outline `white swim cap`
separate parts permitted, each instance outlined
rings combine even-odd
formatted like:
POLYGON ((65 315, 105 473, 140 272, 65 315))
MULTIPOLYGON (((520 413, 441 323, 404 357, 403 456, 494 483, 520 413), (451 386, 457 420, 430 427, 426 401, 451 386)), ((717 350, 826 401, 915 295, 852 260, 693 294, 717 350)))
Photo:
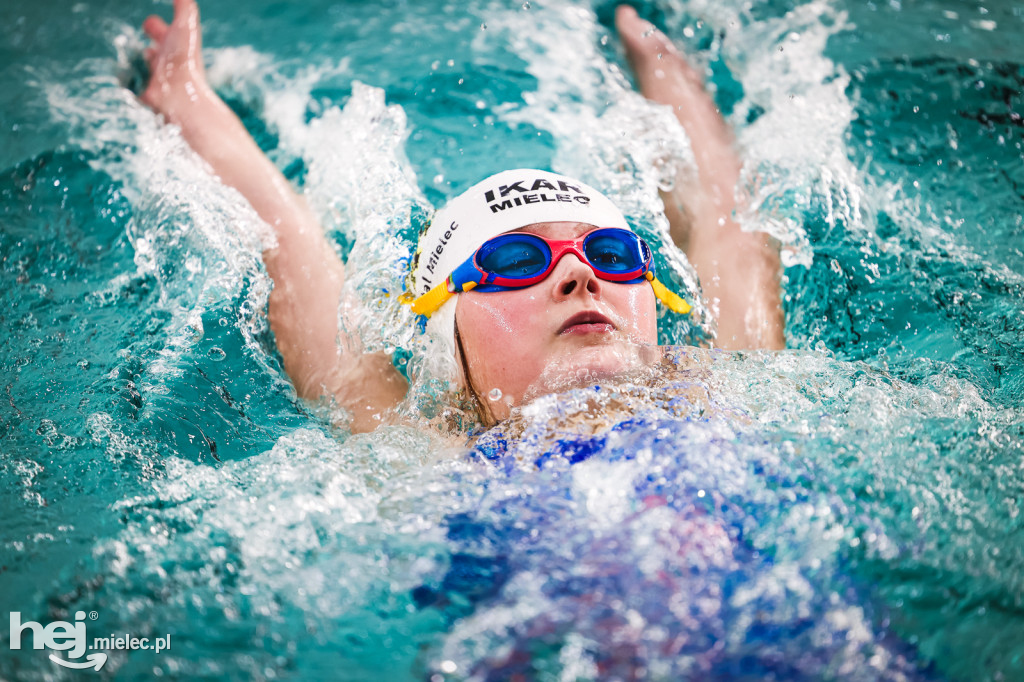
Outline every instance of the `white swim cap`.
POLYGON ((538 169, 514 169, 492 175, 451 200, 435 214, 420 239, 414 264, 412 294, 421 296, 444 280, 485 242, 495 236, 533 224, 553 222, 579 222, 601 227, 615 227, 631 229, 620 210, 598 190, 570 177, 538 169))

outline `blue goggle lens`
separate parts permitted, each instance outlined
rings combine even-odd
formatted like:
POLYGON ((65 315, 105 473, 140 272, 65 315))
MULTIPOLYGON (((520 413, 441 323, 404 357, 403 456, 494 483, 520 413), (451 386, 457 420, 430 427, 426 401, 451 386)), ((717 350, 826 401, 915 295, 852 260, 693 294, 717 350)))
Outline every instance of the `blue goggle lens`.
POLYGON ((515 278, 531 277, 541 272, 547 267, 550 257, 545 244, 539 239, 521 237, 517 235, 492 240, 483 247, 477 257, 478 263, 484 270, 504 277, 515 278))
POLYGON ((586 240, 583 247, 585 255, 592 265, 605 272, 616 274, 633 271, 643 266, 640 244, 638 240, 628 240, 620 235, 598 232, 593 235, 586 240))

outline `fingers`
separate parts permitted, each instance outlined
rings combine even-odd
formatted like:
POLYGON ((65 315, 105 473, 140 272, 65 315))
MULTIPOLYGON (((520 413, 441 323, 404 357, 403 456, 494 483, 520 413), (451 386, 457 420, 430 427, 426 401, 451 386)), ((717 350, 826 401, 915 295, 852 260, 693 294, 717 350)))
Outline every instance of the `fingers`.
POLYGON ((638 13, 632 6, 626 5, 621 5, 616 8, 615 19, 616 28, 620 34, 639 35, 652 28, 650 24, 639 17, 638 13))
POLYGON ((652 44, 660 49, 675 51, 674 45, 663 32, 648 21, 640 17, 634 7, 626 5, 620 5, 616 11, 616 27, 621 36, 631 39, 636 44, 643 42, 652 44))
POLYGON ((619 25, 623 22, 633 20, 638 18, 638 14, 633 6, 627 5, 619 5, 616 9, 616 24, 619 25))
POLYGON ((685 62, 685 60, 668 37, 649 22, 639 16, 633 7, 621 4, 616 10, 615 24, 625 51, 627 60, 642 83, 647 79, 663 79, 670 68, 689 69, 688 65, 670 66, 668 62, 685 62))
POLYGON ((193 0, 174 0, 174 17, 172 25, 176 32, 187 37, 189 55, 201 51, 201 29, 198 4, 193 0))
POLYGON ((182 22, 191 25, 198 23, 198 6, 194 0, 174 0, 173 4, 174 10, 174 22, 182 22))
POLYGON ((145 20, 142 27, 145 33, 155 42, 162 42, 169 28, 166 22, 158 16, 152 15, 145 20))

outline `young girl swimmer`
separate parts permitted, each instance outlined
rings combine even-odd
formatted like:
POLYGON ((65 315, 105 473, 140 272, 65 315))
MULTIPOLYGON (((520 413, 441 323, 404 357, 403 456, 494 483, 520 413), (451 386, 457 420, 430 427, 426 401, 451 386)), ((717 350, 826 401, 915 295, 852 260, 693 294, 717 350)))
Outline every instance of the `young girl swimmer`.
MULTIPOLYGON (((564 375, 602 377, 620 372, 637 348, 657 343, 656 305, 658 300, 681 313, 690 305, 663 286, 651 269, 651 252, 608 198, 576 179, 535 169, 517 169, 494 174, 455 198, 435 214, 421 238, 412 272, 413 287, 403 298, 415 312, 429 316, 428 331, 447 344, 467 390, 477 396, 500 390, 502 401, 479 401, 482 420, 498 422, 526 400, 563 384, 564 375)), ((202 60, 199 12, 194 0, 175 0, 173 23, 149 16, 143 27, 154 43, 146 52, 152 76, 141 100, 180 128, 185 139, 226 184, 238 190, 273 229, 278 243, 262 255, 274 285, 269 302, 269 321, 285 366, 300 396, 310 399, 330 396, 353 414, 352 431, 372 431, 404 397, 408 385, 386 354, 362 352, 359 339, 338 330, 345 269, 304 200, 260 150, 240 122, 207 83, 202 60)), ((779 302, 778 251, 767 235, 741 231, 733 219, 734 191, 740 168, 730 132, 693 69, 664 36, 627 7, 619 7, 615 22, 644 96, 671 107, 689 135, 698 166, 698 179, 663 195, 674 241, 686 252, 717 318, 716 346, 727 349, 784 348, 783 318, 779 302)))

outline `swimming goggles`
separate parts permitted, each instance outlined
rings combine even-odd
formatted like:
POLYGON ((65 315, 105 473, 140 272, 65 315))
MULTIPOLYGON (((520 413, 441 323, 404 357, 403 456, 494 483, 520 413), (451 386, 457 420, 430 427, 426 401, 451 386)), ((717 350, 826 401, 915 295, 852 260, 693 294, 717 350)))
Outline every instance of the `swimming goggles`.
POLYGON ((674 311, 683 314, 689 313, 692 307, 681 297, 667 289, 655 276, 651 269, 652 255, 647 243, 632 231, 620 228, 598 228, 574 240, 549 240, 534 234, 516 232, 502 234, 487 241, 469 258, 454 270, 444 281, 419 297, 406 293, 401 300, 410 305, 413 312, 429 317, 455 294, 471 290, 491 292, 525 288, 544 281, 564 255, 571 253, 587 264, 599 279, 620 283, 650 282, 656 297, 674 311))

